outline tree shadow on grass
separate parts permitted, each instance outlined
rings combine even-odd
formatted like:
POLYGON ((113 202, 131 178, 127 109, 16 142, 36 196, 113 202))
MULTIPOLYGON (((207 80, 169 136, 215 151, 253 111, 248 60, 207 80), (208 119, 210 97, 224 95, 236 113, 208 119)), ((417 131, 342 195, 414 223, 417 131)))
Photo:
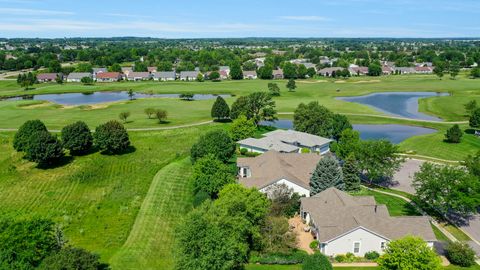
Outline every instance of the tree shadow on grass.
POLYGON ((169 124, 172 122, 167 120, 166 120, 163 120, 159 121, 159 124, 163 124, 161 125, 165 124, 169 124))
POLYGON ((105 150, 101 152, 102 155, 111 156, 119 156, 129 154, 136 152, 136 147, 131 145, 126 149, 122 151, 117 152, 113 152, 106 150, 105 150))
POLYGON ((232 122, 232 120, 228 118, 229 119, 214 119, 214 122, 219 123, 228 123, 232 122))
POLYGON ((41 163, 37 164, 36 168, 44 170, 59 168, 69 164, 70 163, 74 160, 74 157, 72 156, 64 156, 62 157, 49 163, 41 163))
POLYGON ((467 129, 463 131, 467 134, 474 135, 475 135, 475 129, 467 129))
POLYGON ((80 157, 90 155, 96 153, 101 150, 98 147, 94 146, 90 147, 87 151, 79 152, 70 152, 70 156, 71 155, 75 157, 80 157))

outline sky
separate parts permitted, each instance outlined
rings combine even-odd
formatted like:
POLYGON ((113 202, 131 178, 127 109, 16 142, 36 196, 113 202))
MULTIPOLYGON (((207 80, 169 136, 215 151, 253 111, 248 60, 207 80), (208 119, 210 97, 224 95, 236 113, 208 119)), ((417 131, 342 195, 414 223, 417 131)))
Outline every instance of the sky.
POLYGON ((0 0, 0 37, 58 38, 67 37, 113 37, 126 36, 172 38, 223 38, 254 37, 421 37, 427 38, 450 37, 480 37, 480 0, 306 0, 242 0, 238 1, 226 0, 155 0, 115 0, 0 0))

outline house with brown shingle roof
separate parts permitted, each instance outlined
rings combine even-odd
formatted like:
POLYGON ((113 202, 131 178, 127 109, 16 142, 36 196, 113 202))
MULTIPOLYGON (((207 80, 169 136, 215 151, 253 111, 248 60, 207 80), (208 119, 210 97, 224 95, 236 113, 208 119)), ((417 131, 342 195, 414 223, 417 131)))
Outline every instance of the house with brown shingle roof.
POLYGON ((269 151, 254 158, 238 158, 237 162, 238 172, 238 182, 247 187, 255 187, 265 194, 271 186, 284 184, 300 195, 310 197, 310 181, 311 175, 322 156, 312 153, 307 154, 293 153, 280 153, 276 151, 269 151))
POLYGON ((410 235, 421 237, 432 247, 436 239, 427 216, 413 216, 391 217, 386 206, 377 204, 373 196, 352 196, 335 188, 330 188, 311 197, 301 199, 301 217, 311 228, 312 233, 319 242, 319 250, 327 256, 333 256, 341 254, 352 253, 357 256, 364 256, 366 252, 375 251, 382 254, 388 242, 410 235))
POLYGON ((56 80, 57 76, 59 76, 63 77, 63 75, 59 73, 42 73, 37 75, 37 80, 39 83, 48 82, 52 82, 56 80))
POLYGON ((104 72, 96 74, 96 81, 99 82, 114 82, 119 81, 122 77, 120 73, 118 72, 104 72))

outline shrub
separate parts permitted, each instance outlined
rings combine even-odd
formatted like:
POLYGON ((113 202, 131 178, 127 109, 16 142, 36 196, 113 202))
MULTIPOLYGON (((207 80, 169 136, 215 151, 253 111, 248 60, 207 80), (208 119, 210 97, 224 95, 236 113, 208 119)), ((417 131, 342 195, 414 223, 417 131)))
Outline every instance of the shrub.
POLYGON ((315 249, 317 249, 319 245, 319 241, 317 240, 313 240, 315 241, 312 241, 309 245, 310 248, 314 250, 315 249))
POLYGON ((454 143, 460 143, 463 135, 463 131, 460 128, 458 124, 456 124, 449 129, 448 129, 445 135, 446 139, 447 142, 454 143))
POLYGON ((246 155, 244 156, 249 157, 256 157, 260 155, 261 155, 261 153, 253 152, 248 152, 244 154, 246 155))
POLYGON ((347 262, 355 262, 357 259, 355 255, 353 253, 349 252, 345 255, 346 261, 347 262))
POLYGON ((97 127, 94 134, 94 142, 100 149, 112 154, 116 154, 126 151, 130 145, 130 142, 128 134, 126 130, 122 124, 117 121, 113 120, 108 122, 97 127))
POLYGON ((155 111, 155 115, 156 117, 159 121, 159 123, 164 123, 168 116, 168 112, 165 110, 163 110, 159 109, 155 111))
POLYGON ((130 112, 122 112, 119 114, 119 118, 123 121, 126 122, 129 116, 130 116, 130 112))
POLYGON ((368 251, 370 252, 366 252, 364 256, 367 260, 369 260, 373 261, 379 258, 380 256, 380 254, 378 252, 374 251, 368 251))
POLYGON ((302 266, 302 270, 333 270, 332 264, 330 262, 326 256, 318 252, 316 252, 305 259, 302 266))
POLYGON ((469 267, 475 264, 475 253, 472 249, 467 243, 457 242, 452 242, 454 243, 449 243, 447 247, 446 248, 446 256, 451 263, 462 267, 469 267))
POLYGON ((54 136, 47 131, 40 131, 33 134, 35 135, 31 136, 27 148, 25 149, 26 157, 29 161, 35 162, 41 165, 52 164, 65 155, 63 149, 61 142, 54 136))
POLYGON ((246 154, 248 151, 249 150, 245 148, 241 148, 240 150, 240 154, 242 155, 246 155, 246 154))
POLYGON ((30 137, 34 134, 40 131, 47 131, 47 129, 45 125, 39 120, 30 120, 28 121, 27 121, 20 127, 18 131, 15 135, 13 142, 13 146, 16 151, 25 151, 30 141, 30 137))
POLYGON ((209 154, 213 155, 222 162, 226 162, 234 155, 236 147, 235 142, 233 142, 226 131, 222 130, 215 130, 217 131, 212 131, 200 137, 197 143, 192 146, 191 151, 191 158, 193 162, 209 154))
POLYGON ((305 153, 304 154, 312 152, 309 150, 311 149, 306 148, 302 148, 301 151, 301 153, 305 153))
POLYGON ((210 195, 205 191, 201 190, 195 194, 193 200, 193 206, 196 207, 200 206, 203 202, 210 199, 210 195))
POLYGON ((76 123, 66 126, 62 129, 61 136, 64 147, 69 150, 72 155, 77 154, 88 152, 93 144, 93 138, 91 134, 90 130, 86 123, 80 121, 76 122, 76 123))
POLYGON ((146 108, 144 111, 148 118, 151 119, 151 118, 156 112, 157 111, 153 108, 146 108))
POLYGON ((259 254, 252 252, 252 254, 249 261, 250 263, 267 264, 290 265, 303 263, 308 256, 307 252, 300 250, 295 250, 289 253, 275 253, 259 254))
POLYGON ((346 256, 342 254, 338 254, 340 255, 336 255, 334 258, 335 261, 339 263, 347 262, 346 261, 346 256))
POLYGON ((66 247, 57 252, 52 254, 44 259, 40 265, 39 269, 44 270, 50 270, 73 269, 96 270, 109 269, 108 265, 100 262, 100 258, 98 255, 90 253, 89 251, 79 248, 70 247, 66 247))

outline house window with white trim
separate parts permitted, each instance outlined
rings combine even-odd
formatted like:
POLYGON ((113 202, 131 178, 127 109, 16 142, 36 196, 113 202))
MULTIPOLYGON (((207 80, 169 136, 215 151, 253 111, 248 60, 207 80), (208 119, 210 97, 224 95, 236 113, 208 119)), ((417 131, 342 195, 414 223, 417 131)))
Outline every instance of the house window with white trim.
POLYGON ((362 243, 358 242, 354 242, 353 252, 354 254, 358 254, 360 251, 360 244, 362 243))
POLYGON ((384 251, 386 247, 386 242, 381 242, 381 250, 384 251))

